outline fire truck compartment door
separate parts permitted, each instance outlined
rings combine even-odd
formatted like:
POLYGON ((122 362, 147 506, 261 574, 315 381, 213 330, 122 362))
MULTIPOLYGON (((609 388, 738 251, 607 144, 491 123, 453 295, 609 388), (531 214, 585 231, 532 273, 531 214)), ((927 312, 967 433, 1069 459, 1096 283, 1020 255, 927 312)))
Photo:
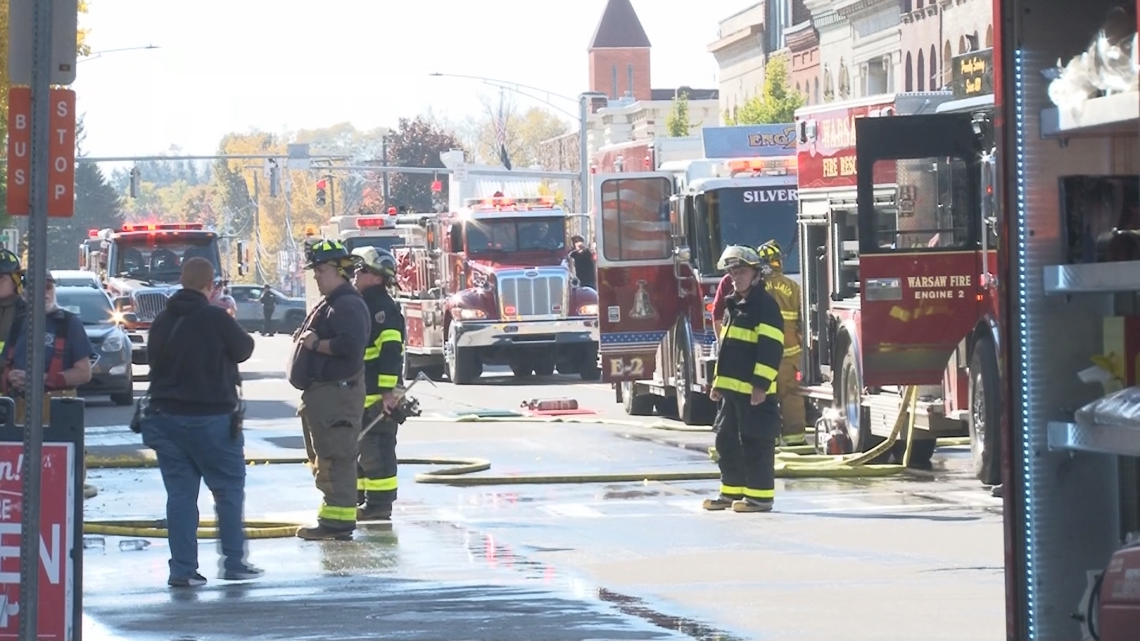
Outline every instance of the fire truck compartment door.
POLYGON ((866 386, 940 384, 952 352, 973 329, 980 310, 980 169, 981 147, 969 113, 864 118, 856 121, 856 163, 859 237, 860 331, 863 381, 866 386), (884 198, 882 186, 894 184, 895 188, 884 198))
POLYGON ((601 367, 603 380, 609 382, 651 379, 656 369, 656 351, 662 339, 675 322, 680 307, 673 267, 674 246, 670 223, 670 198, 674 190, 671 174, 656 172, 631 172, 596 176, 593 195, 597 254, 601 367))

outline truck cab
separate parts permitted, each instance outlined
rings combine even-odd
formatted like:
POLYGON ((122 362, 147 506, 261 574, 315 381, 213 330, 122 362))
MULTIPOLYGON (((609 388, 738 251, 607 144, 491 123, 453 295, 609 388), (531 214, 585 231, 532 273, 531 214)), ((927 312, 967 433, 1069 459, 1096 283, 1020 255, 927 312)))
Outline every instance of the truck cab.
POLYGON ((470 200, 457 212, 400 217, 399 225, 404 231, 405 245, 396 247, 400 300, 408 323, 407 374, 421 369, 430 375, 445 373, 456 384, 471 384, 481 375, 484 365, 508 365, 516 376, 576 373, 585 381, 597 378, 597 295, 593 289, 579 286, 567 263, 569 215, 548 197, 515 199, 497 193, 492 197, 470 200))

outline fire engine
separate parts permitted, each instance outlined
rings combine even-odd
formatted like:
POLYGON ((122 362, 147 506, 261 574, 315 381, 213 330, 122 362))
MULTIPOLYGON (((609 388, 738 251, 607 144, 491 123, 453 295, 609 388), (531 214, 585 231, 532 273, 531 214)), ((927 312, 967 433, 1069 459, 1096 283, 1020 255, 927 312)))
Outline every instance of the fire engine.
POLYGON ((398 223, 406 244, 395 248, 398 264, 399 300, 407 322, 405 377, 410 378, 420 371, 437 378, 445 373, 455 385, 471 384, 480 376, 484 365, 507 364, 516 376, 578 373, 583 381, 597 379, 598 324, 596 291, 578 285, 567 264, 566 228, 571 217, 548 197, 511 199, 497 192, 493 197, 469 199, 465 206, 453 212, 401 216, 398 223))
MULTIPOLYGON (((360 247, 371 246, 391 251, 394 246, 400 243, 400 233, 397 227, 397 211, 395 207, 390 207, 386 215, 350 215, 333 217, 319 229, 322 238, 340 240, 350 252, 360 247)), ((305 270, 304 274, 306 309, 311 310, 321 297, 311 270, 305 270)))
POLYGON ((785 253, 785 271, 794 278, 798 275, 796 160, 789 147, 794 148, 794 128, 791 123, 743 127, 704 128, 704 159, 663 163, 658 172, 620 173, 595 176, 595 202, 600 204, 598 250, 600 329, 603 380, 613 384, 627 414, 674 413, 688 424, 711 424, 716 409, 707 397, 717 350, 712 320, 712 299, 723 272, 715 267, 725 245, 742 242, 755 246, 775 238, 785 253), (751 154, 745 157, 732 157, 733 152, 751 154))
POLYGON ((999 458, 996 429, 1000 408, 995 398, 997 384, 998 313, 995 284, 996 254, 992 204, 993 176, 992 95, 980 94, 981 80, 992 81, 988 52, 975 52, 955 59, 955 86, 970 91, 898 93, 797 110, 803 320, 806 363, 802 394, 837 411, 816 430, 821 439, 842 430, 855 450, 867 450, 889 434, 900 409, 902 387, 920 386, 911 463, 923 467, 929 465, 937 437, 974 435, 974 471, 985 484, 998 483, 999 458), (958 75, 965 68, 973 77, 958 75))
MULTIPOLYGON (((124 324, 133 343, 132 360, 134 364, 146 364, 146 334, 155 317, 165 308, 169 297, 181 287, 179 281, 182 261, 192 257, 201 257, 210 261, 219 275, 223 274, 219 252, 218 235, 200 223, 127 223, 119 229, 89 230, 89 238, 81 245, 81 268, 99 273, 117 311, 124 315, 124 324)), ((212 302, 227 308, 233 314, 235 306, 231 297, 219 294, 219 299, 212 302)))
POLYGON ((626 142, 604 146, 595 152, 591 160, 591 172, 598 174, 645 171, 653 171, 670 162, 699 159, 701 155, 702 140, 700 136, 690 136, 682 138, 665 138, 626 142))

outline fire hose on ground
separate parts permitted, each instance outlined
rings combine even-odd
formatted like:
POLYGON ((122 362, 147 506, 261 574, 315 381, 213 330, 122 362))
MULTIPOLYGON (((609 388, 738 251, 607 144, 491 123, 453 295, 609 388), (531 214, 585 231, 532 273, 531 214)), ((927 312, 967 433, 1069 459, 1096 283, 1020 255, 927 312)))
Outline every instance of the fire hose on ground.
MULTIPOLYGON (((918 388, 909 387, 903 392, 899 415, 888 438, 866 452, 846 455, 801 454, 814 449, 810 446, 777 447, 775 478, 878 478, 898 475, 905 472, 910 459, 918 388), (869 464, 892 448, 906 427, 907 443, 902 464, 869 464)), ((417 474, 413 479, 418 483, 466 487, 479 486, 619 483, 625 482, 718 480, 720 476, 718 470, 698 471, 648 471, 539 475, 471 475, 491 469, 491 460, 475 458, 400 458, 397 463, 404 466, 426 465, 442 467, 417 474)), ((83 533, 116 536, 133 536, 165 538, 167 534, 164 521, 85 521, 83 533)), ((647 427, 631 421, 554 417, 472 416, 458 417, 457 422, 504 422, 613 424, 647 427)), ((157 467, 156 457, 149 455, 89 456, 85 458, 88 469, 132 469, 157 467)), ((246 535, 255 539, 292 537, 299 525, 274 522, 246 521, 246 535)), ((255 458, 246 459, 247 465, 308 465, 307 458, 255 458)), ((211 521, 201 521, 198 538, 217 538, 216 524, 211 521)), ((658 429, 708 432, 708 428, 686 428, 667 425, 658 429)), ((948 444, 961 445, 961 440, 956 440, 948 444)))

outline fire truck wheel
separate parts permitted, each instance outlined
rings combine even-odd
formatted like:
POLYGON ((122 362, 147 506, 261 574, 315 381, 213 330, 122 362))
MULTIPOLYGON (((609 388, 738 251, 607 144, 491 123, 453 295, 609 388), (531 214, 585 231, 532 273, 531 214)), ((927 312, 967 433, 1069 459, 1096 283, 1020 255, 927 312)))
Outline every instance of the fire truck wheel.
POLYGON ((652 415, 655 405, 655 396, 650 394, 636 395, 634 393, 633 384, 628 382, 622 382, 622 389, 623 404, 626 414, 633 416, 647 416, 652 415))
POLYGON ((597 348, 588 350, 577 368, 581 380, 590 382, 597 381, 601 378, 601 372, 597 356, 597 348))
POLYGON ((677 415, 680 420, 687 425, 702 425, 711 424, 715 418, 716 406, 705 394, 692 391, 692 382, 694 378, 694 374, 690 359, 689 351, 679 346, 674 360, 676 364, 675 381, 675 388, 677 415))
POLYGON ((454 326, 451 331, 451 337, 445 348, 445 357, 448 377, 454 385, 467 385, 472 383, 480 377, 482 372, 482 364, 472 348, 459 348, 456 344, 454 326))
POLYGON ((554 359, 545 356, 540 358, 535 362, 533 370, 536 376, 551 376, 554 374, 555 366, 554 359))
POLYGON ((969 397, 970 404, 969 421, 972 459, 975 475, 985 485, 996 485, 1000 483, 1000 436, 998 432, 1000 417, 998 410, 998 376, 995 350, 990 340, 983 338, 975 344, 970 362, 969 397))
POLYGON ((840 366, 839 383, 834 395, 837 409, 843 417, 849 439, 855 453, 864 452, 873 447, 869 416, 863 409, 861 404, 863 387, 855 363, 855 352, 849 345, 840 366))
POLYGON ((528 362, 520 361, 510 363, 510 368, 514 377, 527 377, 531 375, 533 371, 533 367, 528 362))

